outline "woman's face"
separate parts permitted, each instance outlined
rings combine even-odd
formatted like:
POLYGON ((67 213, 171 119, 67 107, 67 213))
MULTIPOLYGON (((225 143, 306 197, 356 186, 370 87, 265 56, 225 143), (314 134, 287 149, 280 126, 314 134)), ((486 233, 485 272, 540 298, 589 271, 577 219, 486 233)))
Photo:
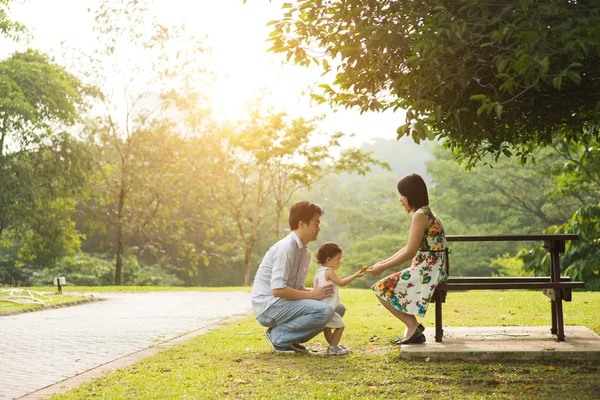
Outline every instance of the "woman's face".
POLYGON ((406 196, 400 195, 400 201, 406 211, 409 212, 413 209, 412 208, 410 205, 406 196))

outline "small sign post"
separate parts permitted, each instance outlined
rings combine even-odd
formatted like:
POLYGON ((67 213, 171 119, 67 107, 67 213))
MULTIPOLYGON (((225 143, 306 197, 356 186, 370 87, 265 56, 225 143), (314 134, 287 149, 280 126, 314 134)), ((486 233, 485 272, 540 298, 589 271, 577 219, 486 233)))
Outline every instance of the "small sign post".
POLYGON ((66 281, 65 277, 55 277, 54 280, 54 284, 57 285, 58 289, 58 293, 62 294, 62 285, 66 285, 66 281))

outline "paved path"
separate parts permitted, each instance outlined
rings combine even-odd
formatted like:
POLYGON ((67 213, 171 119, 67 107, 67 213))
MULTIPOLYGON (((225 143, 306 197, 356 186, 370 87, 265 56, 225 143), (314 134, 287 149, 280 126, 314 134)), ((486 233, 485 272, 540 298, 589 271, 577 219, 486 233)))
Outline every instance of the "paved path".
POLYGON ((203 327, 231 315, 248 312, 251 308, 249 292, 191 292, 162 292, 131 294, 107 294, 95 295, 108 300, 73 307, 0 317, 0 400, 16 398, 121 357, 203 327))

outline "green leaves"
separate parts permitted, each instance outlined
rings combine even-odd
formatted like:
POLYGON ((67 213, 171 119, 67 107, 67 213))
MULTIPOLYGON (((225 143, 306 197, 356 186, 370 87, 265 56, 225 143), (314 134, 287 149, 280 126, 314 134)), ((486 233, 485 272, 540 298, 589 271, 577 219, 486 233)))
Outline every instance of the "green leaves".
POLYGON ((27 31, 26 27, 22 24, 16 21, 11 20, 8 18, 7 11, 9 11, 11 3, 15 3, 15 0, 0 0, 0 34, 10 39, 17 41, 27 38, 27 31))
POLYGON ((49 131, 49 127, 53 124, 60 123, 69 125, 74 123, 85 106, 89 88, 82 84, 80 80, 55 63, 45 54, 33 50, 29 50, 23 53, 15 53, 9 58, 0 62, 0 115, 7 123, 0 128, 0 157, 3 153, 3 146, 9 136, 14 141, 24 146, 28 144, 41 142, 49 131))
POLYGON ((488 153, 499 154, 501 143, 533 152, 548 143, 558 132, 573 139, 582 128, 600 121, 600 115, 595 110, 596 94, 600 88, 600 74, 596 68, 600 45, 600 8, 579 2, 573 4, 558 0, 539 2, 520 0, 499 5, 477 0, 463 0, 456 3, 417 3, 355 0, 329 3, 309 0, 298 0, 286 6, 284 16, 273 24, 274 51, 287 53, 289 61, 305 66, 318 59, 326 75, 335 61, 338 66, 333 87, 322 89, 315 97, 320 102, 366 111, 376 111, 402 108, 407 111, 407 120, 397 133, 412 136, 416 141, 435 136, 443 139, 448 147, 472 165, 488 153))

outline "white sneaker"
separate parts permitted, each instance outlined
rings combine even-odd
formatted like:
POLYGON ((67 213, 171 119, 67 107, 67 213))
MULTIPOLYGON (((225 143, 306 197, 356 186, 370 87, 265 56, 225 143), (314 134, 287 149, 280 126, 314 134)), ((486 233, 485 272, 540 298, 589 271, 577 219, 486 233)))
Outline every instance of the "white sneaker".
POLYGON ((345 348, 343 348, 339 346, 334 346, 332 345, 328 347, 327 351, 327 355, 332 356, 343 356, 347 355, 351 353, 351 351, 345 348))

